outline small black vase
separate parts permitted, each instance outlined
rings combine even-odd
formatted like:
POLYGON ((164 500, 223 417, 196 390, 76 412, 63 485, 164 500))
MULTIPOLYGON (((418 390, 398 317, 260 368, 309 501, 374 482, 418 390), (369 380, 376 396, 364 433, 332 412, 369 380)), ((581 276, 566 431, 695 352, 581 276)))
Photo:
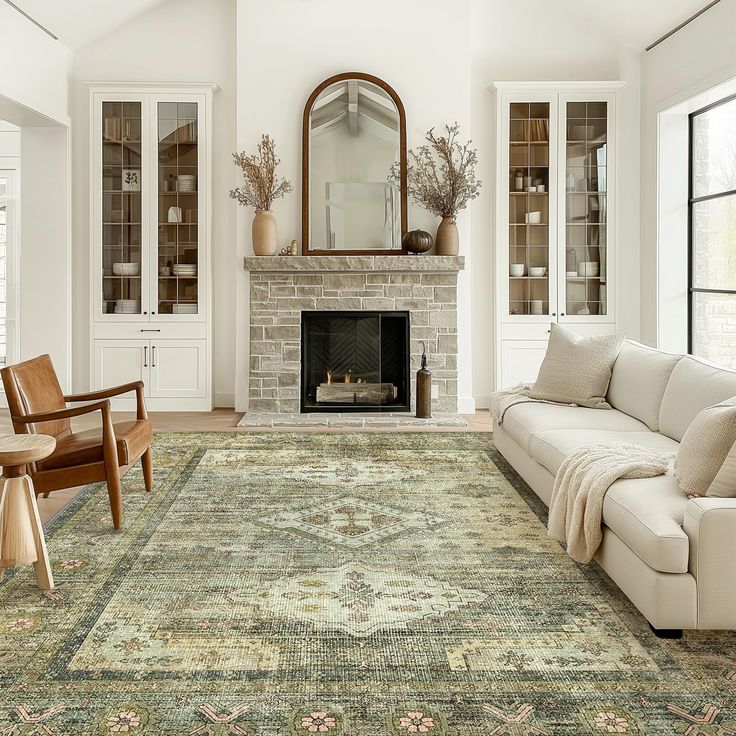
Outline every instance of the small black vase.
POLYGON ((417 254, 425 253, 431 249, 433 245, 433 238, 431 234, 422 230, 413 230, 406 233, 402 239, 402 246, 409 252, 417 254))

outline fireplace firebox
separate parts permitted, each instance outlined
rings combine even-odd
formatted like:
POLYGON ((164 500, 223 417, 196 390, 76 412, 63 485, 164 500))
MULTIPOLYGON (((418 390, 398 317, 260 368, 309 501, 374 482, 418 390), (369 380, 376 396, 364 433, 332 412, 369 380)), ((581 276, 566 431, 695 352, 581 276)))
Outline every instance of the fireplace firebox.
POLYGON ((394 411, 409 411, 410 405, 409 311, 303 311, 301 317, 301 412, 394 411))

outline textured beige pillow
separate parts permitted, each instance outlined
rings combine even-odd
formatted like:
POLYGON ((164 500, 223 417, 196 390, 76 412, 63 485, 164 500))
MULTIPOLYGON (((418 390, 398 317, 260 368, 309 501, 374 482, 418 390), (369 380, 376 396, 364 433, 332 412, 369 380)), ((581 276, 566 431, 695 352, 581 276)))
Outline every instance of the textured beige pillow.
POLYGON ((736 497, 736 443, 733 444, 724 462, 707 491, 706 495, 710 497, 731 498, 736 497))
POLYGON ((701 410, 685 432, 678 450, 675 466, 675 473, 682 491, 689 496, 701 496, 736 497, 736 479, 734 475, 736 464, 736 458, 731 456, 736 440, 736 401, 731 400, 701 410))
POLYGON ((611 409, 605 399, 613 365, 625 339, 625 333, 609 334, 585 338, 572 331, 553 323, 546 353, 536 382, 531 390, 530 397, 537 399, 572 404, 593 408, 611 409))

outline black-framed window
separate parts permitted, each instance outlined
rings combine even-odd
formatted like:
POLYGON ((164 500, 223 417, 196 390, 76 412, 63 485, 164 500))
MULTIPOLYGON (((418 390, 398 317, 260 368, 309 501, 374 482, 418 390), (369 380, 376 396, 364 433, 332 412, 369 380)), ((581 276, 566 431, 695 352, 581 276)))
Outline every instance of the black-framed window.
POLYGON ((689 352, 709 360, 736 369, 736 94, 692 113, 689 119, 689 195, 688 216, 689 238, 689 326, 689 352))

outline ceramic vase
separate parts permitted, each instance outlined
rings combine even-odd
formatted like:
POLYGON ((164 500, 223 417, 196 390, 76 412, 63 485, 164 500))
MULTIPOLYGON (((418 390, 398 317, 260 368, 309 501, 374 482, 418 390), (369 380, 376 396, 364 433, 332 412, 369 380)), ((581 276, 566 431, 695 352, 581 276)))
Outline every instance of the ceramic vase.
POLYGON ((256 210, 252 225, 252 241, 254 254, 258 256, 274 256, 278 251, 278 242, 276 221, 272 211, 268 210, 256 210))
POLYGON ((443 217, 437 231, 435 251, 436 255, 451 256, 457 255, 459 251, 459 236, 457 226, 454 218, 450 216, 443 217))

